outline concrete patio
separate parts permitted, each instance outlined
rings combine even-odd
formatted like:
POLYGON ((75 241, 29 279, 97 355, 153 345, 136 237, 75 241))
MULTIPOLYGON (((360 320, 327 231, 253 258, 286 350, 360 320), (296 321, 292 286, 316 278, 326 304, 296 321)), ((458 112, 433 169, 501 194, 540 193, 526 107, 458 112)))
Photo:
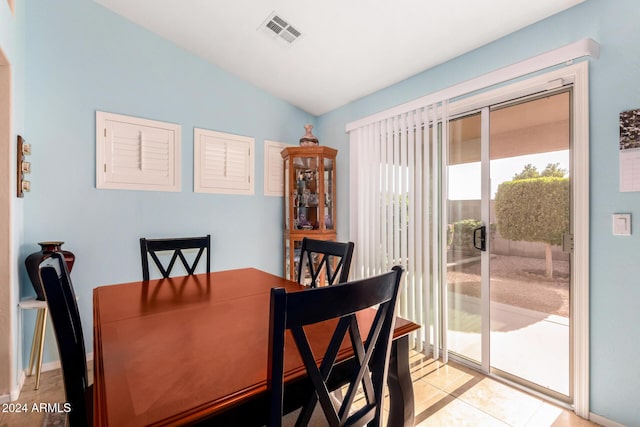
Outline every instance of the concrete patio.
MULTIPOLYGON (((491 302, 491 366, 565 395, 569 395, 569 319, 567 318, 504 304, 491 302)), ((480 302, 478 298, 450 293, 449 301, 455 300, 455 307, 450 309, 449 319, 458 318, 454 325, 450 322, 448 336, 449 349, 479 362, 481 353, 480 342, 480 302)))

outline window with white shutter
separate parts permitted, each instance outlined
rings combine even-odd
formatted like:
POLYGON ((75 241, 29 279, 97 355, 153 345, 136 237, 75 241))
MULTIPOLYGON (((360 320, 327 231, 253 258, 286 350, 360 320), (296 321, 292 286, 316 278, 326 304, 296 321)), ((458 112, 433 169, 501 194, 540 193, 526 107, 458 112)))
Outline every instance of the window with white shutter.
POLYGON ((264 143, 264 196, 283 196, 284 190, 284 161, 281 155, 282 150, 287 147, 292 147, 293 145, 280 142, 265 140, 264 143))
POLYGON ((102 189, 117 189, 167 191, 180 191, 180 152, 181 130, 180 125, 97 111, 96 116, 96 187, 102 189))
POLYGON ((253 138, 208 130, 195 128, 194 133, 194 192, 250 195, 254 194, 254 148, 255 142, 253 138))

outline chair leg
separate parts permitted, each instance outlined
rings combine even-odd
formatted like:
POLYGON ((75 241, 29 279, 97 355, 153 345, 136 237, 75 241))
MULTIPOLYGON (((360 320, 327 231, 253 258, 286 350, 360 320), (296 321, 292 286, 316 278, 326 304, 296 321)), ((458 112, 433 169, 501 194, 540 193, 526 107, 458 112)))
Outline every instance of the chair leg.
POLYGON ((45 335, 47 314, 47 308, 43 308, 38 311, 42 313, 41 317, 39 337, 40 343, 39 341, 38 360, 36 368, 36 379, 35 390, 39 389, 41 369, 43 354, 45 335))

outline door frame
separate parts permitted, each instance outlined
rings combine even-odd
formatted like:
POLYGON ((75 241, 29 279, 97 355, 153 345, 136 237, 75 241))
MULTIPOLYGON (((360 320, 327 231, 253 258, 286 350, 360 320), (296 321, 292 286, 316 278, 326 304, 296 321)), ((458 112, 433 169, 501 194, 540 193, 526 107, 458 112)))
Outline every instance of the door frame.
MULTIPOLYGON (((584 418, 588 418, 589 412, 589 152, 588 61, 582 61, 575 64, 544 73, 498 88, 451 102, 448 107, 448 117, 454 117, 492 105, 572 84, 573 88, 571 103, 572 114, 571 129, 572 145, 570 162, 572 170, 571 183, 571 230, 574 240, 573 252, 571 256, 572 270, 570 289, 571 295, 571 324, 572 330, 570 345, 573 349, 571 364, 572 368, 570 375, 573 392, 573 407, 576 414, 584 418)), ((446 339, 443 339, 443 359, 447 361, 448 355, 446 339)), ((441 157, 441 170, 446 171, 446 155, 441 157)), ((446 191, 442 191, 441 207, 446 205, 446 191)), ((443 310, 442 319, 446 319, 446 305, 441 305, 443 310)), ((442 254, 446 253, 445 241, 442 248, 442 254)), ((442 181, 446 187, 446 176, 442 181)), ((443 338, 447 335, 443 329, 443 338)), ((446 288, 442 291, 446 296, 446 288)), ((446 257, 442 256, 443 263, 446 257)))
POLYGON ((0 241, 0 285, 0 318, 4 320, 0 324, 0 389, 0 401, 17 397, 13 389, 15 381, 15 350, 14 346, 15 332, 15 312, 13 308, 14 294, 14 284, 12 267, 13 253, 12 248, 13 244, 12 217, 13 196, 15 192, 15 182, 12 178, 15 173, 15 158, 12 154, 11 108, 12 86, 11 66, 3 50, 0 47, 0 157, 3 163, 0 169, 0 235, 4 236, 0 241))

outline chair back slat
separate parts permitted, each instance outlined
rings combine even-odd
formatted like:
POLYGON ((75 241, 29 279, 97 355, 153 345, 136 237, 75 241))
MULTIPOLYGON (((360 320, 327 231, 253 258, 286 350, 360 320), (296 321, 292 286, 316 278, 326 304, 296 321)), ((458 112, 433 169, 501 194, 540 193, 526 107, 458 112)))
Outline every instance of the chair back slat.
POLYGON ((91 425, 91 408, 92 402, 91 395, 91 388, 88 383, 86 354, 82 326, 75 294, 64 257, 61 253, 54 253, 39 265, 39 273, 58 345, 67 401, 72 406, 68 416, 70 427, 91 425))
POLYGON ((384 386, 386 382, 398 295, 403 268, 396 265, 389 273, 371 278, 352 282, 288 293, 282 288, 272 289, 271 296, 268 379, 270 398, 269 426, 276 427, 282 426, 284 390, 284 355, 286 330, 290 331, 303 364, 313 388, 307 402, 298 415, 296 425, 307 425, 315 408, 319 404, 329 426, 380 425, 384 386), (343 342, 350 342, 354 354, 355 366, 349 378, 348 389, 338 408, 330 395, 329 378, 343 342), (317 350, 312 348, 307 333, 307 326, 333 319, 339 319, 319 366, 317 350), (357 312, 377 306, 374 319, 364 340, 357 319, 357 312), (364 391, 365 404, 355 411, 351 409, 360 388, 364 391))
POLYGON ((348 281, 350 267, 354 246, 353 242, 346 242, 348 243, 312 239, 303 237, 298 265, 296 275, 298 283, 305 284, 305 272, 309 273, 309 287, 317 287, 320 283, 323 273, 325 278, 325 284, 331 285, 348 281))
POLYGON ((169 278, 178 259, 188 275, 193 275, 205 251, 206 268, 206 272, 210 273, 210 248, 211 242, 210 234, 202 237, 173 238, 161 239, 152 239, 140 238, 140 244, 143 280, 148 281, 150 277, 149 264, 148 258, 151 257, 152 261, 159 271, 163 278, 169 278), (185 256, 182 250, 192 250, 193 248, 198 250, 193 262, 189 262, 185 256), (166 267, 161 260, 158 253, 170 252, 171 256, 170 260, 166 267))

